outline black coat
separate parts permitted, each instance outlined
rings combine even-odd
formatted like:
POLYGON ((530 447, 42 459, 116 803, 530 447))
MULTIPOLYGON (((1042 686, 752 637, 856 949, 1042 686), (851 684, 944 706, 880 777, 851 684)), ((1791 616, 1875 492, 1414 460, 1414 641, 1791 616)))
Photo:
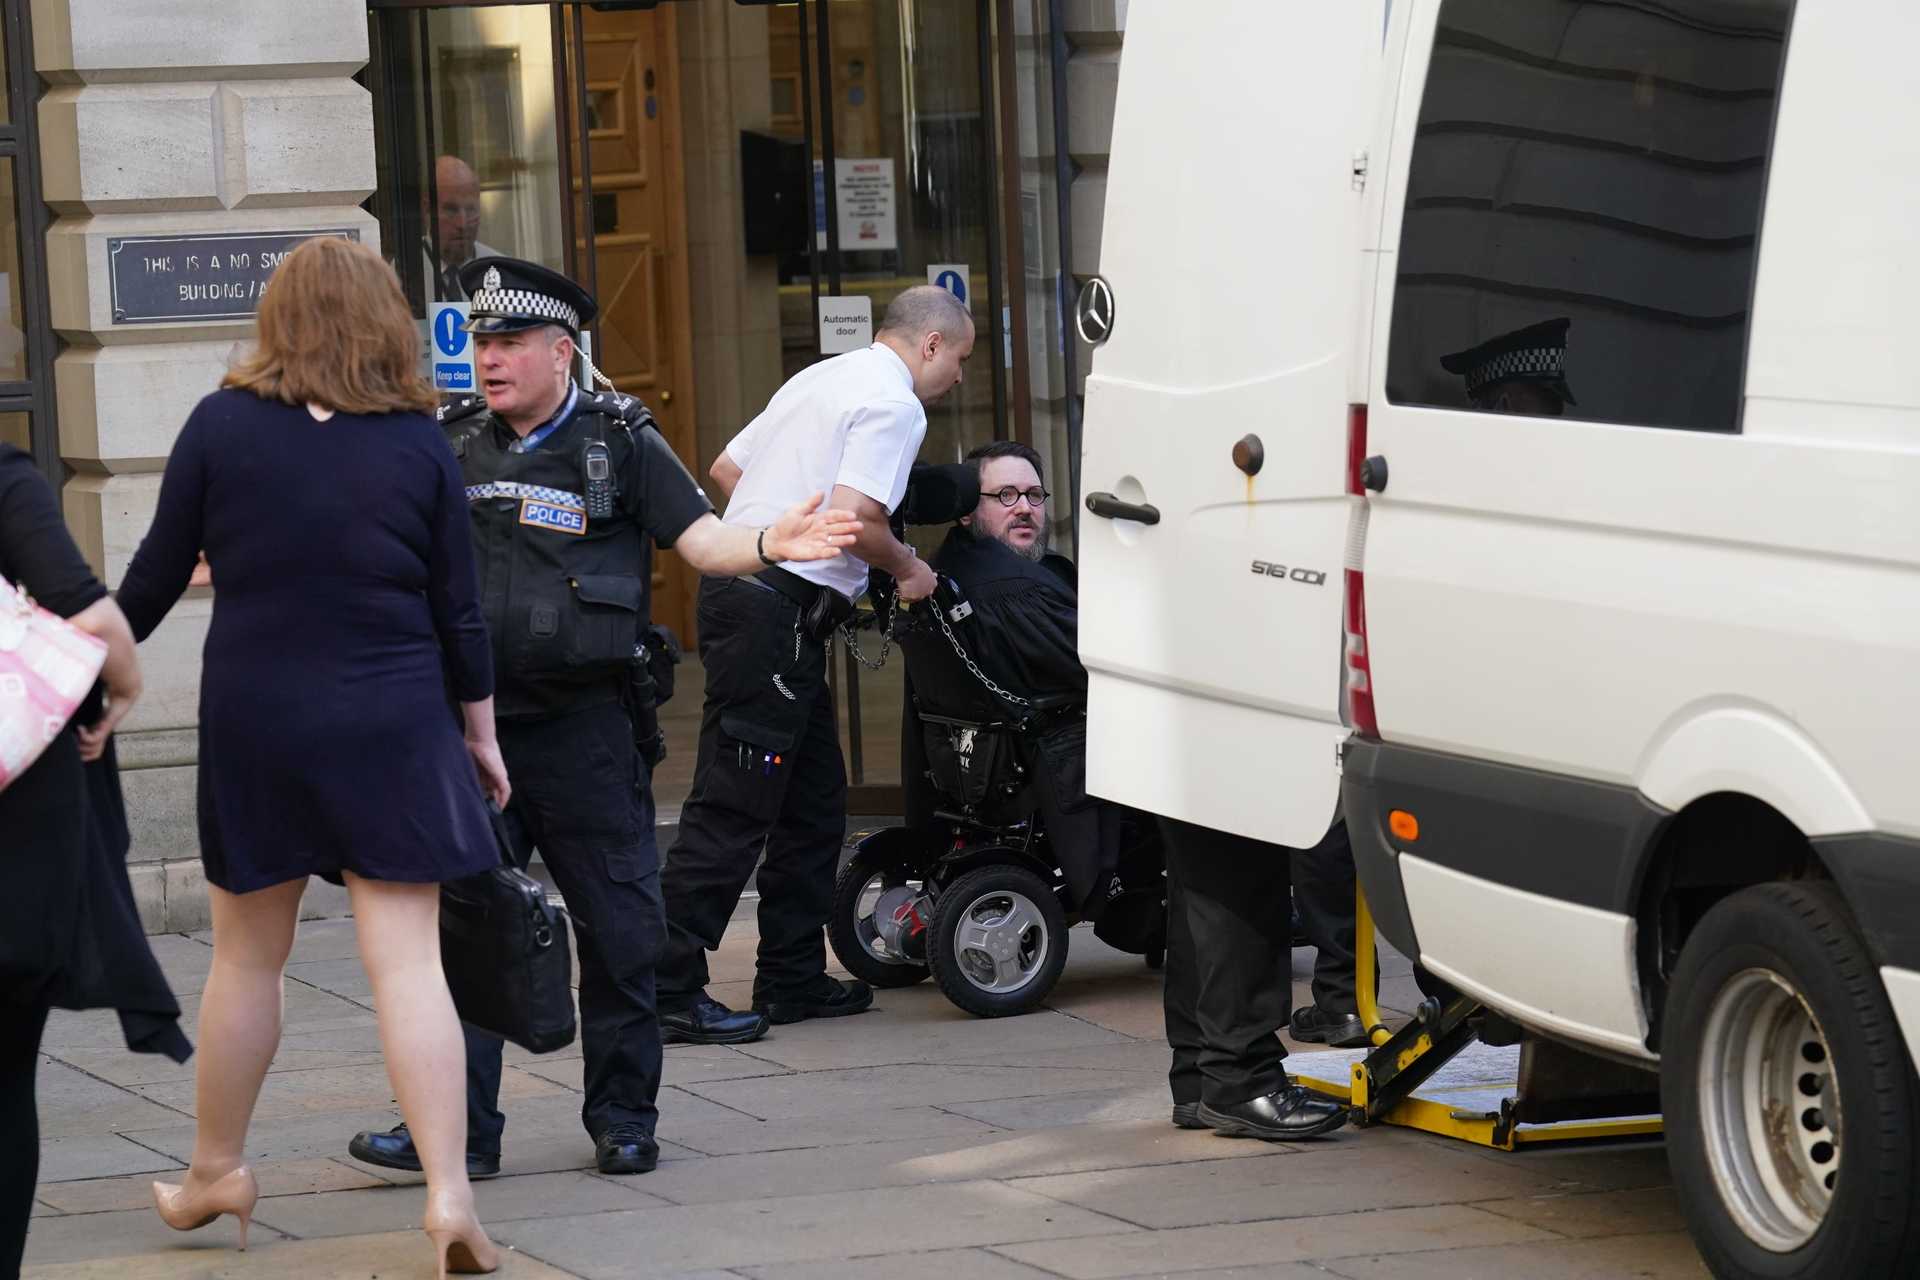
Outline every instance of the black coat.
MULTIPOLYGON (((134 903, 125 861, 130 842, 113 746, 93 765, 82 763, 71 728, 47 748, 33 766, 0 795, 0 869, 7 889, 0 896, 0 1003, 77 1009, 116 1008, 130 1049, 186 1060, 192 1049, 177 1025, 180 1010, 145 939, 134 903)), ((39 603, 60 616, 73 616, 105 594, 70 538, 53 493, 24 453, 0 443, 0 576, 27 588, 39 603)), ((97 689, 75 718, 87 723, 100 714, 97 689)))

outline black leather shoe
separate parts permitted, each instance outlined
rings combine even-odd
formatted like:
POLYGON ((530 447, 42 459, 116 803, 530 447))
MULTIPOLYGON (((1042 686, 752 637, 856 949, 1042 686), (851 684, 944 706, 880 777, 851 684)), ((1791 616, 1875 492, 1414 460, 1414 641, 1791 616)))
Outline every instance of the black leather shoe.
POLYGON ((846 1016, 862 1012, 871 1006, 873 997, 872 988, 865 982, 857 979, 842 981, 823 975, 813 986, 798 996, 755 1002, 754 1009, 775 1024, 788 1024, 811 1018, 824 1018, 846 1016))
POLYGON ((732 1045, 752 1042, 765 1035, 769 1027, 769 1020, 758 1012, 735 1012, 702 992, 687 1011, 659 1014, 663 1044, 680 1044, 732 1045))
POLYGON ((1298 1085, 1289 1085, 1272 1093, 1242 1102, 1217 1106, 1202 1101, 1198 1114, 1221 1136, 1253 1138, 1270 1141, 1285 1141, 1320 1136, 1344 1126, 1348 1120, 1347 1106, 1313 1093, 1298 1085))
POLYGON ((655 1169, 658 1162, 658 1146, 653 1137, 637 1125, 616 1123, 601 1135, 596 1144, 595 1158, 598 1171, 604 1174, 621 1175, 646 1173, 655 1169))
MULTIPOLYGON (((422 1168, 406 1124, 402 1123, 388 1132, 362 1131, 349 1142, 349 1154, 360 1161, 382 1167, 420 1173, 422 1168)), ((466 1156, 469 1180, 481 1180, 497 1176, 500 1171, 500 1156, 496 1154, 482 1154, 469 1151, 466 1156)))
POLYGON ((1172 1123, 1177 1127, 1184 1129, 1205 1129, 1211 1126, 1200 1117, 1200 1102, 1189 1102, 1187 1103, 1174 1103, 1172 1110, 1172 1123))
POLYGON ((1367 1027, 1356 1014, 1330 1012, 1313 1004, 1294 1011, 1289 1021, 1289 1032, 1294 1040, 1311 1043, 1324 1043, 1337 1048, 1367 1047, 1371 1042, 1367 1027))

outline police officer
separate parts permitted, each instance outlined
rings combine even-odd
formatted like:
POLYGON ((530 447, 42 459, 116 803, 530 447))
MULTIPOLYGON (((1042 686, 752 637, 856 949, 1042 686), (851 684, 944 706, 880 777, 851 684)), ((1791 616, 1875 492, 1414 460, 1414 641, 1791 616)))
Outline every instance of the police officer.
MULTIPOLYGON (((585 1061, 582 1117, 603 1173, 645 1173, 657 1163, 654 1123, 663 1052, 654 1002, 654 966, 665 935, 650 779, 624 698, 630 687, 629 666, 648 621, 651 543, 676 549, 702 573, 740 574, 790 559, 831 559, 861 528, 846 511, 818 511, 820 495, 789 509, 767 527, 724 527, 636 398, 582 391, 571 376, 580 330, 597 313, 594 298, 565 277, 534 264, 495 255, 462 267, 482 396, 451 405, 440 416, 465 478, 484 608, 496 661, 498 735, 515 791, 505 817, 522 863, 537 846, 569 908, 578 941, 581 1030, 585 1061)), ((467 1028, 469 1176, 497 1174, 504 1120, 497 1107, 503 1048, 498 1039, 467 1028)), ((404 1125, 386 1133, 359 1133, 348 1148, 360 1160, 395 1169, 420 1167, 404 1125)))

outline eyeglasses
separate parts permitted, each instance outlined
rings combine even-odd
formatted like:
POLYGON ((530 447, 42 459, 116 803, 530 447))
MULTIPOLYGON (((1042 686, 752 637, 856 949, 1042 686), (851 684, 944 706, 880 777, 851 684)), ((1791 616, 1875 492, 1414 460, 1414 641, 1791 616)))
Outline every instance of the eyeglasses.
POLYGON ((1005 486, 995 491, 981 491, 980 496, 996 498, 1003 507, 1012 508, 1020 498, 1024 497, 1031 508, 1041 508, 1051 494, 1042 487, 1035 487, 1023 490, 1010 486, 1005 486))

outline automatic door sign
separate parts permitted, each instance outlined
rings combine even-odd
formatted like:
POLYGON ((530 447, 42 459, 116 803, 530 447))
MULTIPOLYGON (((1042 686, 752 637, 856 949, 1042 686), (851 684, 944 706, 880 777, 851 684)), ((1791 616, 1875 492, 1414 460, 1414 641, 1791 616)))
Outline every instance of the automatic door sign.
POLYGON ((862 349, 873 342, 872 300, 865 296, 822 296, 819 300, 819 324, 820 350, 822 354, 834 355, 862 349))
POLYGON ((471 392, 475 385, 475 378, 472 340, 464 328, 469 316, 469 305, 464 303, 435 303, 431 323, 431 356, 433 383, 438 392, 471 392))
POLYGON ((1115 303, 1112 289, 1102 276, 1093 276, 1083 288, 1075 308, 1075 325, 1082 340, 1095 347, 1102 345, 1111 335, 1115 320, 1115 303))
POLYGON ((942 263, 928 265, 928 282, 950 292, 965 306, 970 302, 970 273, 968 263, 942 263))

